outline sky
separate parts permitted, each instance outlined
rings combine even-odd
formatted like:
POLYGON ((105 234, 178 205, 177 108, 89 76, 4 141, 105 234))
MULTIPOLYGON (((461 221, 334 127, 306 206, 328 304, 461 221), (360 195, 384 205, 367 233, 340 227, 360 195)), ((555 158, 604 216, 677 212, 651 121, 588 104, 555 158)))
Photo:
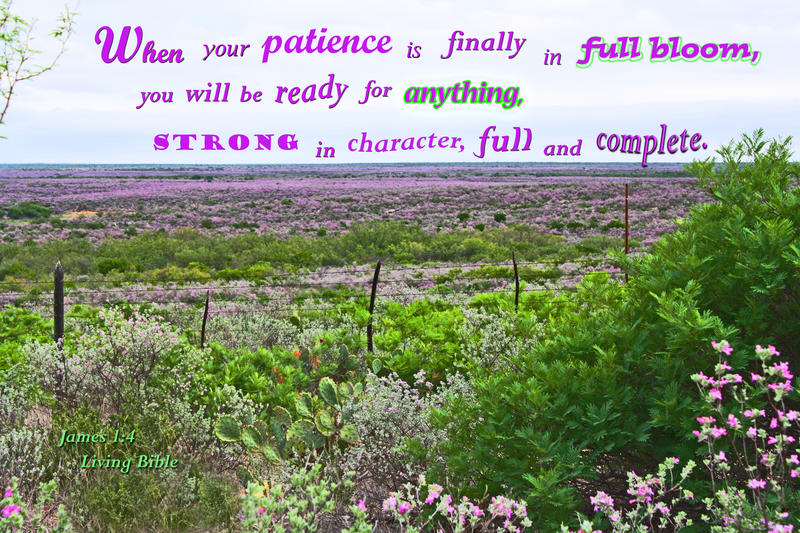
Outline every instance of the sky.
MULTIPOLYGON (((800 4, 793 0, 760 2, 701 0, 664 2, 567 0, 551 2, 525 0, 397 1, 362 0, 342 1, 304 0, 154 1, 69 0, 77 12, 75 32, 56 69, 17 85, 0 133, 0 163, 282 164, 287 163, 497 162, 545 161, 578 163, 600 161, 641 162, 643 156, 598 149, 600 133, 660 137, 662 123, 667 127, 666 135, 699 133, 708 148, 648 156, 648 162, 677 162, 713 156, 718 147, 762 127, 769 137, 798 136, 800 130, 800 4), (271 37, 305 36, 326 27, 326 35, 389 36, 389 53, 272 53, 264 63, 262 44, 271 37), (408 104, 403 101, 408 87, 450 87, 465 80, 518 90, 523 103, 508 110, 497 104, 408 104), (650 61, 651 37, 665 40, 678 35, 684 44, 747 43, 760 53, 760 61, 650 61), (595 61, 587 68, 578 68, 584 42, 595 35, 612 44, 620 37, 641 37, 641 61, 595 61), (125 26, 142 28, 143 44, 130 63, 104 63, 95 36, 104 25, 114 31, 114 51, 125 26), (451 37, 456 30, 481 42, 514 32, 515 39, 526 39, 513 59, 513 51, 457 51, 447 60, 451 37), (278 87, 318 88, 330 79, 348 86, 336 107, 328 108, 335 99, 277 103, 278 87), (209 83, 230 83, 229 102, 187 102, 187 90, 207 88, 209 83), (532 135, 531 150, 494 152, 490 135, 509 135, 509 147, 514 144, 515 127, 532 135), (157 49, 181 49, 182 63, 145 63, 142 59, 145 42, 153 40, 157 49), (399 139, 393 152, 357 152, 362 135, 373 141, 399 139), (206 46, 250 44, 240 57, 206 57, 206 46), (580 139, 580 155, 545 156, 547 145, 576 146, 580 139), (173 103, 142 103, 142 93, 172 93, 173 103), (360 105, 368 82, 391 90, 360 105), (261 102, 240 102, 242 87, 264 92, 261 102), (298 149, 282 150, 276 142, 281 135, 293 135, 298 149), (204 150, 204 135, 218 137, 222 150, 204 150), (544 65, 546 50, 560 53, 562 65, 544 65), (271 150, 255 150, 259 137, 273 134, 271 150), (407 138, 423 141, 425 147, 403 150, 407 138), (318 146, 333 148, 333 157, 316 158, 318 146), (410 43, 419 47, 420 58, 407 58, 410 43), (488 138, 485 157, 479 158, 482 134, 488 138), (185 138, 193 150, 180 150, 180 136, 196 135, 185 138)), ((36 60, 43 64, 56 52, 48 34, 64 6, 62 0, 16 0, 11 9, 20 16, 37 19, 34 46, 42 52, 36 60)), ((133 32, 127 53, 136 48, 133 32)))

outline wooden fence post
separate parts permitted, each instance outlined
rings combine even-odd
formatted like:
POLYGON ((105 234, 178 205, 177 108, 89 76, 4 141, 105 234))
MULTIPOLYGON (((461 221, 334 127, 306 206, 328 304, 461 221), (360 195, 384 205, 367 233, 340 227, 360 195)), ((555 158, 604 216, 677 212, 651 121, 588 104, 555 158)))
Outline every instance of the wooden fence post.
POLYGON ((64 272, 59 260, 54 268, 54 316, 53 339, 58 345, 63 345, 64 329, 64 272))
POLYGON ((369 319, 367 329, 368 350, 371 354, 374 352, 373 341, 373 323, 372 323, 377 286, 381 267, 381 261, 377 261, 376 267, 372 283, 369 310, 369 319))
POLYGON ((512 249, 512 259, 514 271, 515 283, 515 312, 518 312, 519 301, 520 285, 519 280, 518 269, 514 251, 512 249))
POLYGON ((202 322, 201 335, 200 345, 201 349, 204 347, 206 331, 206 325, 208 316, 209 308, 210 291, 207 290, 207 293, 205 301, 205 306, 203 318, 202 322))
MULTIPOLYGON (((628 200, 629 186, 626 182, 625 187, 625 251, 626 257, 629 253, 629 223, 628 200)), ((626 270, 625 277, 625 281, 627 285, 628 282, 628 274, 626 270)))

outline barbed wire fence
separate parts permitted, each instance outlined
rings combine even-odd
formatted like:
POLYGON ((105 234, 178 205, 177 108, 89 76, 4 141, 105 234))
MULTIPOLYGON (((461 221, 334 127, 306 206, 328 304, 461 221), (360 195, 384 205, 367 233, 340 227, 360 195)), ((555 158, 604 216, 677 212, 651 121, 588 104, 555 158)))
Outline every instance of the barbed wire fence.
MULTIPOLYGON (((204 346, 215 320, 223 317, 249 320, 248 314, 258 313, 275 319, 292 320, 302 316, 362 312, 367 312, 366 334, 368 350, 373 352, 374 322, 377 304, 392 301, 406 303, 419 299, 439 300, 462 305, 478 294, 513 294, 514 311, 519 309, 521 296, 543 300, 552 308, 570 303, 559 297, 578 289, 560 281, 560 275, 576 275, 574 271, 568 274, 557 267, 580 267, 579 276, 596 271, 607 271, 615 281, 622 283, 624 274, 613 267, 602 267, 610 262, 605 258, 587 258, 568 260, 517 261, 513 252, 510 263, 470 263, 418 266, 388 266, 379 260, 373 268, 366 266, 310 272, 277 272, 264 279, 216 281, 210 284, 208 279, 187 279, 157 284, 149 279, 126 279, 123 286, 119 280, 101 279, 71 279, 58 262, 54 270, 52 282, 34 281, 26 283, 42 292, 37 295, 20 296, 14 304, 41 311, 52 305, 54 322, 53 340, 63 342, 65 317, 76 318, 66 310, 77 305, 98 306, 122 303, 170 305, 182 306, 184 311, 197 316, 197 336, 200 346, 204 346)), ((4 288, 4 282, 0 282, 0 297, 4 288)))
MULTIPOLYGON (((429 298, 464 304, 465 298, 480 294, 509 293, 508 282, 513 280, 514 310, 518 312, 521 293, 536 293, 538 297, 547 299, 551 307, 570 303, 558 298, 561 293, 577 291, 576 287, 539 285, 522 288, 521 281, 532 281, 553 276, 537 267, 559 267, 570 264, 593 268, 608 260, 604 258, 587 258, 567 260, 542 259, 534 261, 518 262, 512 250, 511 263, 464 263, 443 265, 391 266, 388 273, 413 273, 411 277, 380 278, 382 260, 376 263, 374 270, 364 267, 323 270, 323 275, 350 275, 355 279, 330 281, 297 281, 301 276, 312 277, 318 273, 276 272, 261 280, 236 280, 238 284, 208 284, 210 277, 178 280, 130 279, 87 279, 65 280, 65 273, 59 260, 53 272, 53 281, 27 281, 23 284, 39 293, 35 296, 23 295, 15 302, 6 290, 19 286, 19 282, 0 282, 0 306, 13 302, 40 309, 53 303, 53 340, 63 344, 65 306, 110 304, 122 302, 196 305, 204 301, 199 337, 200 347, 204 346, 210 318, 238 316, 253 312, 254 307, 275 319, 290 319, 298 317, 298 313, 345 311, 351 312, 361 304, 358 300, 368 298, 366 334, 368 351, 373 352, 373 320, 378 296, 384 300, 429 298), (453 280, 462 273, 469 280, 469 272, 485 267, 507 268, 510 275, 498 283, 497 277, 480 279, 475 277, 473 283, 462 283, 463 287, 445 285, 449 274, 453 280), (428 278, 423 277, 444 269, 449 273, 428 278), (42 294, 52 288, 52 299, 42 294), (251 307, 244 309, 239 305, 225 305, 245 303, 251 307), (341 293, 344 288, 350 290, 345 298, 341 293), (315 305, 306 305, 310 299, 315 305)), ((625 184, 625 255, 629 254, 628 184, 625 184)), ((612 278, 628 283, 628 272, 611 271, 612 278)), ((585 276, 588 268, 579 273, 585 276)))

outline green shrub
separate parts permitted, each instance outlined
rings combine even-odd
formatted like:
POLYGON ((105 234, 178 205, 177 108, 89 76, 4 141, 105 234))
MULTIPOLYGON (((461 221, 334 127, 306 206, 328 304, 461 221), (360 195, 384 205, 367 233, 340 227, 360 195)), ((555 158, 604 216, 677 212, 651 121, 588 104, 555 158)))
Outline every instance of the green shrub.
POLYGON ((31 201, 25 201, 8 208, 7 214, 9 218, 13 219, 34 218, 32 219, 48 218, 51 212, 50 208, 31 201))
MULTIPOLYGON (((461 421, 462 429, 456 432, 446 448, 451 473, 460 479, 467 492, 511 490, 527 499, 530 511, 544 525, 555 527, 575 511, 576 480, 590 490, 600 470, 607 489, 624 493, 625 485, 616 486, 608 480, 625 478, 625 470, 654 467, 663 456, 691 457, 699 448, 690 435, 703 403, 692 400, 690 374, 706 370, 711 340, 725 338, 735 347, 763 342, 789 347, 784 351, 793 365, 798 364, 798 323, 800 284, 800 196, 798 164, 789 162, 789 140, 764 142, 761 131, 721 150, 722 163, 717 167, 711 159, 689 166, 719 202, 696 207, 674 234, 664 236, 647 255, 629 260, 617 252, 616 257, 632 275, 626 287, 609 282, 606 275, 587 275, 574 298, 551 313, 544 341, 512 360, 514 370, 499 372, 475 380, 477 405, 454 404, 439 420, 461 421)), ((727 362, 735 371, 755 370, 753 355, 737 349, 727 362)))
POLYGON ((19 308, 7 307, 0 312, 0 372, 22 362, 21 347, 29 341, 38 341, 44 343, 49 342, 52 331, 52 324, 33 312, 19 308))
POLYGON ((608 223, 602 226, 602 230, 606 230, 618 228, 625 228, 625 223, 617 220, 613 220, 608 223))
POLYGON ((103 258, 98 260, 97 267, 98 272, 105 275, 114 270, 121 272, 125 272, 134 268, 133 266, 127 259, 115 257, 113 258, 103 258))

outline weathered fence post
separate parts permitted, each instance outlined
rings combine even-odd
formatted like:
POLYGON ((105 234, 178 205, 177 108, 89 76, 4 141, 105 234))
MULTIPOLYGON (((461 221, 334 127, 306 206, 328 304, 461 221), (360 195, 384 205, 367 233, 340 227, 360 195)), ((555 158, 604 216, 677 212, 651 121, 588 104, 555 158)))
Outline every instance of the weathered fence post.
MULTIPOLYGON (((626 257, 629 253, 629 223, 628 200, 629 186, 626 182, 625 187, 625 251, 626 257)), ((626 270, 625 277, 625 282, 628 283, 628 274, 626 270)))
POLYGON ((377 261, 376 267, 372 283, 369 310, 369 319, 367 327, 367 332, 368 350, 371 354, 374 350, 373 345, 373 322, 372 324, 376 293, 379 276, 381 265, 381 261, 377 261))
POLYGON ((514 251, 512 249, 512 259, 514 271, 515 283, 515 312, 518 312, 519 301, 520 285, 519 280, 518 269, 514 251))
POLYGON ((207 290, 204 313, 202 322, 201 333, 200 347, 203 348, 204 346, 206 331, 206 325, 208 316, 209 308, 210 291, 207 290))
POLYGON ((64 272, 59 260, 54 268, 54 314, 53 341, 60 345, 63 345, 64 329, 64 272))

